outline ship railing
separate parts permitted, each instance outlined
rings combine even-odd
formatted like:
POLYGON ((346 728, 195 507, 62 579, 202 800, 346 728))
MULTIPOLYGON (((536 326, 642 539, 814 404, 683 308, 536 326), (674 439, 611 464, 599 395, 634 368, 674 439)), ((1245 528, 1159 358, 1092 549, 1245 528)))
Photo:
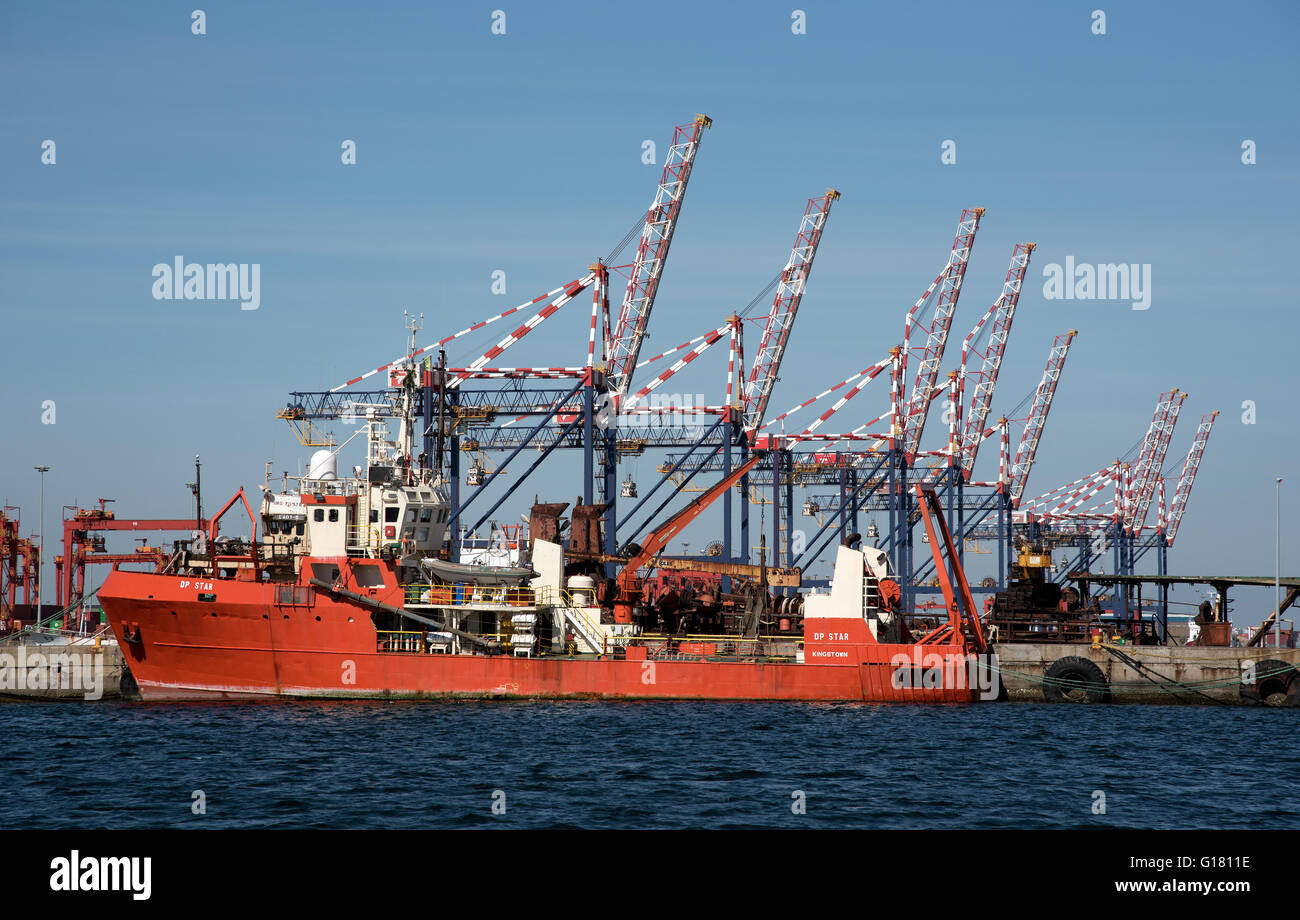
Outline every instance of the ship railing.
POLYGON ((356 479, 346 478, 326 480, 312 479, 305 477, 289 477, 298 481, 300 492, 334 496, 347 496, 358 494, 360 490, 360 485, 356 479))
POLYGON ((377 652, 382 653, 423 653, 425 649, 425 633, 421 631, 377 631, 377 652))
POLYGON ((1028 616, 1007 616, 996 614, 991 619, 998 626, 1001 642, 1091 642, 1093 632, 1101 629, 1101 624, 1085 619, 1062 619, 1028 616))
POLYGON ((378 525, 366 524, 353 524, 346 527, 346 545, 348 549, 376 552, 380 544, 380 533, 378 525))
POLYGON ((592 594, 589 590, 577 593, 566 590, 553 590, 548 585, 546 589, 549 606, 563 606, 570 620, 576 623, 586 642, 603 653, 607 652, 611 645, 624 645, 632 637, 607 636, 600 620, 599 608, 591 605, 592 594), (595 611, 595 619, 589 611, 595 611))
MULTIPOLYGON (((434 629, 428 631, 396 630, 376 631, 376 645, 378 653, 413 653, 418 654, 444 652, 450 652, 453 646, 453 641, 450 633, 434 629)), ((479 639, 496 642, 504 648, 509 648, 512 638, 520 634, 513 631, 507 632, 494 632, 474 633, 479 639)))
POLYGON ((761 658, 786 659, 793 656, 778 653, 778 643, 782 643, 786 648, 794 650, 802 649, 804 642, 802 636, 776 637, 767 636, 748 638, 731 635, 672 635, 651 633, 642 635, 638 638, 649 647, 648 658, 658 660, 666 660, 679 657, 691 659, 706 658, 761 658))
POLYGON ((95 596, 97 589, 86 594, 84 598, 77 598, 56 611, 31 624, 21 626, 15 621, 9 621, 11 625, 10 631, 2 635, 5 639, 20 641, 19 636, 35 634, 66 637, 90 637, 112 632, 110 627, 107 623, 95 627, 91 632, 83 631, 80 625, 86 623, 80 614, 93 611, 97 617, 102 616, 102 607, 93 607, 86 603, 84 599, 95 596), (79 628, 70 628, 63 626, 71 619, 79 620, 79 628))
POLYGON ((176 541, 177 547, 162 567, 158 570, 160 574, 167 574, 174 573, 177 567, 185 556, 188 546, 184 549, 180 548, 182 542, 188 544, 188 541, 176 541))
POLYGON ((448 608, 477 609, 506 609, 532 608, 551 605, 549 589, 513 586, 487 586, 468 584, 437 584, 416 583, 403 585, 405 604, 410 605, 421 605, 448 608))
POLYGON ((610 645, 625 644, 628 637, 607 637, 599 617, 599 609, 590 605, 590 592, 573 593, 546 585, 536 586, 486 586, 470 584, 437 584, 416 583, 403 585, 404 601, 407 606, 429 606, 439 608, 509 612, 561 606, 569 619, 583 635, 584 642, 598 651, 606 651, 610 645))
POLYGON ((114 639, 111 624, 103 624, 92 630, 58 627, 50 625, 29 625, 0 636, 6 644, 21 644, 25 636, 39 635, 66 639, 69 645, 94 645, 106 639, 114 639))
POLYGON ((262 564, 276 566, 292 566, 297 555, 294 545, 264 542, 259 545, 262 564))

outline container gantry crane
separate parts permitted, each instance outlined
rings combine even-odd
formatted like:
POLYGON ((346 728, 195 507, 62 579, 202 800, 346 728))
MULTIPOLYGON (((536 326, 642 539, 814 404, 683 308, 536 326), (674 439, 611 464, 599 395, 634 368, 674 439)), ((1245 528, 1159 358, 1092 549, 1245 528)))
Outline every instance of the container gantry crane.
POLYGON ((1160 395, 1133 474, 1130 491, 1125 497, 1125 508, 1123 512, 1123 521, 1126 531, 1135 536, 1144 524, 1156 487, 1156 481, 1162 468, 1178 417, 1187 394, 1176 388, 1160 395))
POLYGON ((19 590, 23 593, 21 603, 24 607, 32 607, 36 602, 36 574, 40 566, 40 545, 35 539, 22 538, 20 534, 20 516, 7 514, 10 510, 17 511, 17 507, 5 506, 0 512, 0 633, 5 633, 16 624, 19 590))
POLYGON ((63 553, 55 559, 57 602, 62 608, 77 603, 85 598, 85 565, 90 564, 142 564, 160 567, 169 555, 161 549, 145 546, 130 554, 110 554, 102 552, 102 541, 90 536, 91 532, 107 531, 152 532, 171 532, 188 534, 205 529, 207 521, 195 518, 175 519, 121 519, 105 506, 113 500, 100 498, 98 508, 72 508, 72 516, 63 518, 63 553))
POLYGON ((708 116, 698 114, 691 123, 678 126, 666 158, 661 180, 645 221, 617 322, 611 337, 607 373, 609 390, 617 407, 628 392, 641 348, 646 336, 658 288, 703 133, 713 122, 708 116))
MULTIPOLYGON (((977 432, 968 427, 956 452, 963 456, 970 438, 986 439, 997 433, 1000 441, 998 475, 994 483, 973 482, 962 475, 956 484, 956 501, 950 508, 950 515, 957 518, 951 525, 959 539, 958 556, 962 555, 966 539, 996 538, 998 548, 997 588, 1007 576, 1007 560, 1013 556, 1012 520, 1036 458, 1037 451, 1068 354, 1077 330, 1070 330, 1054 339, 1042 377, 1031 398, 1029 411, 1013 460, 1009 448, 1010 430, 1009 419, 1003 418, 991 427, 977 432), (978 494, 973 502, 967 502, 963 494, 968 484, 992 488, 991 492, 978 494), (996 512, 997 527, 992 528, 984 522, 996 512)), ((933 575, 930 560, 924 560, 912 574, 914 582, 919 582, 933 575)))
POLYGON ((1009 497, 1011 509, 1018 508, 1036 457, 1037 451, 1059 380, 1077 330, 1070 330, 1055 339, 1042 377, 1035 391, 1028 418, 1017 447, 1010 471, 1009 497))
POLYGON ((1195 436, 1184 463, 1169 510, 1165 539, 1170 546, 1176 537, 1212 428, 1219 413, 1214 411, 1202 416, 1198 424, 1195 436))
POLYGON ((754 360, 753 365, 741 395, 744 430, 751 440, 762 423, 807 283, 832 204, 841 196, 837 190, 828 189, 824 196, 808 199, 789 258, 781 273, 777 289, 754 360))
POLYGON ((967 387, 971 388, 970 404, 959 446, 959 465, 964 481, 970 481, 978 450, 986 435, 984 427, 988 416, 1006 346, 1035 243, 1028 242, 1015 245, 1001 294, 963 342, 958 392, 963 395, 967 387), (967 372, 968 362, 972 354, 982 357, 981 369, 967 372), (987 346, 981 355, 975 344, 987 326, 988 333, 987 346))
POLYGON ((965 209, 961 216, 947 263, 941 272, 908 312, 905 322, 902 356, 903 380, 915 359, 915 374, 910 397, 906 404, 902 421, 902 449, 909 462, 919 453, 921 439, 931 403, 953 317, 961 292, 962 284, 984 208, 965 209), (918 350, 912 348, 910 342, 920 309, 936 295, 935 305, 926 333, 926 343, 918 350))

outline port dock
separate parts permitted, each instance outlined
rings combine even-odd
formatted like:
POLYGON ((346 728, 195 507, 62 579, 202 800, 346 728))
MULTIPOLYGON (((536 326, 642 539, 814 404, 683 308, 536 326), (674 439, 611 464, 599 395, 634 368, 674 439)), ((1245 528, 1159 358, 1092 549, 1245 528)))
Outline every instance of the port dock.
POLYGON ((42 628, 28 630, 0 641, 0 701, 96 702, 102 700, 137 699, 133 681, 120 647, 108 630, 89 636, 42 628))
POLYGON ((1010 702, 1078 702, 1132 704, 1256 705, 1300 706, 1300 649, 1229 647, 1098 645, 1055 643, 1009 643, 996 646, 1001 677, 1010 702), (1079 659, 1090 663, 1097 671, 1084 681, 1069 679, 1073 673, 1085 678, 1088 667, 1077 663, 1079 659))

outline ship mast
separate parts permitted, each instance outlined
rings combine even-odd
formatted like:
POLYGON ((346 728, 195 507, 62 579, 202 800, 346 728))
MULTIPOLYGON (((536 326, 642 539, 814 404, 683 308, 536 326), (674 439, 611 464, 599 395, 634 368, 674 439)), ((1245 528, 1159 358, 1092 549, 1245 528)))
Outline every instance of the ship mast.
POLYGON ((400 460, 405 470, 405 482, 409 485, 414 484, 417 478, 414 461, 415 399, 417 365, 414 358, 417 334, 423 327, 423 312, 415 317, 404 310, 405 325, 408 331, 407 360, 407 371, 402 387, 398 444, 400 453, 400 460))

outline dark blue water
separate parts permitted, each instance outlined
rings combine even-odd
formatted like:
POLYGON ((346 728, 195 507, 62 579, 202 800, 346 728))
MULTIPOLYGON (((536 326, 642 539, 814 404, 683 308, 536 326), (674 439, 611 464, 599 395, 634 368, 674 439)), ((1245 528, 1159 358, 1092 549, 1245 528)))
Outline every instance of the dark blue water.
POLYGON ((1298 711, 1217 707, 1086 707, 1016 704, 957 707, 704 703, 459 702, 160 705, 120 704, 1 704, 0 828, 485 828, 489 827, 774 828, 1300 828, 1298 711), (1105 794, 1105 813, 1095 814, 1096 790, 1105 794), (200 789, 207 814, 192 813, 200 789), (807 813, 793 813, 800 792, 807 813))

